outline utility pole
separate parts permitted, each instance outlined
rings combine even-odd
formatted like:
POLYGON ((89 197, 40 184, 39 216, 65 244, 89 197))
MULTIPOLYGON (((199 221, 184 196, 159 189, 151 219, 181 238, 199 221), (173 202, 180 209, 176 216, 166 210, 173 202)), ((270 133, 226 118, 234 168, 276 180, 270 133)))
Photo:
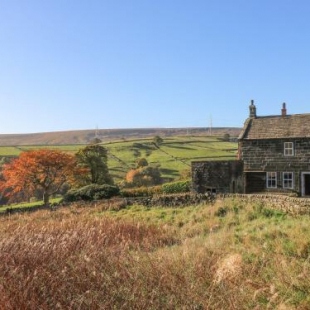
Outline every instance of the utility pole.
POLYGON ((212 115, 210 115, 209 129, 209 135, 212 136, 212 115))

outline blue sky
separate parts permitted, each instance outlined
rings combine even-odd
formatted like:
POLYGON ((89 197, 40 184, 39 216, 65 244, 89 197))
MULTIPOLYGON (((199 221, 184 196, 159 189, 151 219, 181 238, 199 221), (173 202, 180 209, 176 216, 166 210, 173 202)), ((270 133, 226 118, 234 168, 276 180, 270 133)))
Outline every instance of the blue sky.
POLYGON ((214 127, 241 127, 248 114, 248 107, 251 99, 255 100, 258 115, 279 114, 283 102, 287 103, 288 114, 310 113, 310 17, 310 2, 305 0, 122 0, 0 0, 0 133, 23 133, 85 129, 164 127, 209 127, 211 122, 214 127))

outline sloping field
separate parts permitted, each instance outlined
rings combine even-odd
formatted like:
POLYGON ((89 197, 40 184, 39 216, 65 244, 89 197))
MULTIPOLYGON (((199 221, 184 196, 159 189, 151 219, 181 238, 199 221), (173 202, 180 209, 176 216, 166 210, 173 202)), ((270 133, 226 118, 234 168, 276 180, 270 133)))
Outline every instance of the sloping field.
MULTIPOLYGON (((157 148, 153 142, 153 137, 149 138, 123 139, 101 143, 108 151, 109 159, 108 165, 111 173, 117 182, 122 180, 129 169, 134 168, 138 158, 146 158, 149 164, 159 166, 164 177, 169 180, 177 178, 185 170, 190 169, 191 161, 210 160, 231 160, 236 158, 237 147, 237 143, 233 142, 225 142, 218 138, 205 136, 185 136, 181 136, 164 138, 162 144, 157 148)), ((74 153, 86 145, 74 144, 70 145, 46 145, 0 146, 0 157, 18 156, 20 152, 40 148, 44 148, 59 149, 74 153)))
POLYGON ((135 163, 138 158, 144 157, 152 165, 158 165, 160 168, 164 177, 173 179, 179 176, 182 171, 190 169, 191 161, 210 160, 216 160, 220 159, 231 160, 236 158, 237 150, 237 143, 231 142, 224 142, 219 139, 212 137, 178 136, 180 137, 165 138, 162 144, 158 147, 153 144, 152 139, 135 140, 126 142, 121 142, 106 144, 105 145, 111 155, 110 158, 110 166, 112 170, 116 168, 116 171, 125 173, 129 167, 135 167, 135 163), (117 159, 112 157, 113 154, 117 159))

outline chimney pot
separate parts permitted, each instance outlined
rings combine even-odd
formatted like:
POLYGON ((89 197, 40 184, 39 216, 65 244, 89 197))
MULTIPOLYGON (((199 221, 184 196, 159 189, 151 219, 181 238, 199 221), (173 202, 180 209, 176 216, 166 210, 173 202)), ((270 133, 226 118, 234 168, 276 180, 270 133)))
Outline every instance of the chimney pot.
POLYGON ((254 100, 251 100, 251 103, 249 107, 250 113, 250 118, 256 118, 256 106, 254 104, 254 100))
POLYGON ((281 111, 281 115, 284 116, 288 115, 287 114, 286 105, 286 103, 283 103, 281 111))

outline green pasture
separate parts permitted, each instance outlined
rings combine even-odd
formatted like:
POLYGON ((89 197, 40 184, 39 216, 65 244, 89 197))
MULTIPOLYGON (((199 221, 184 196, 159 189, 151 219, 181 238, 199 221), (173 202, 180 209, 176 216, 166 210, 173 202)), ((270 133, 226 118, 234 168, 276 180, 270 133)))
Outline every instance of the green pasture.
MULTIPOLYGON (((184 170, 189 170, 192 161, 216 160, 232 160, 236 158, 237 150, 237 143, 233 142, 226 142, 216 137, 204 136, 177 136, 173 137, 163 137, 163 142, 158 148, 154 145, 152 137, 140 139, 126 139, 106 142, 101 144, 108 150, 108 164, 110 171, 116 182, 123 180, 128 170, 135 167, 137 159, 142 157, 146 158, 149 164, 159 166, 162 172, 162 176, 168 179, 177 179, 184 170)), ((18 156, 20 152, 39 148, 60 149, 71 153, 75 153, 86 145, 72 144, 70 145, 40 145, 18 146, 0 146, 0 157, 11 157, 18 156)))
POLYGON ((17 147, 13 146, 1 146, 0 149, 0 156, 4 157, 8 156, 12 157, 13 156, 17 156, 19 155, 21 151, 22 150, 17 147))
POLYGON ((134 168, 138 158, 144 157, 152 165, 157 165, 160 167, 163 177, 170 179, 175 179, 179 177, 181 172, 185 170, 189 170, 192 161, 215 160, 232 160, 236 158, 237 152, 237 143, 233 142, 225 142, 215 137, 192 136, 165 137, 163 142, 158 148, 154 146, 152 138, 126 141, 114 143, 112 142, 103 145, 109 150, 109 165, 112 175, 117 178, 123 179, 129 168, 134 168))
MULTIPOLYGON (((3 213, 4 213, 9 209, 13 210, 16 209, 31 209, 35 207, 39 207, 43 205, 43 202, 41 201, 34 201, 36 202, 31 202, 19 203, 8 205, 0 206, 0 214, 3 213)), ((51 205, 59 203, 61 200, 61 198, 59 197, 57 198, 52 198, 50 199, 50 203, 51 205)))

